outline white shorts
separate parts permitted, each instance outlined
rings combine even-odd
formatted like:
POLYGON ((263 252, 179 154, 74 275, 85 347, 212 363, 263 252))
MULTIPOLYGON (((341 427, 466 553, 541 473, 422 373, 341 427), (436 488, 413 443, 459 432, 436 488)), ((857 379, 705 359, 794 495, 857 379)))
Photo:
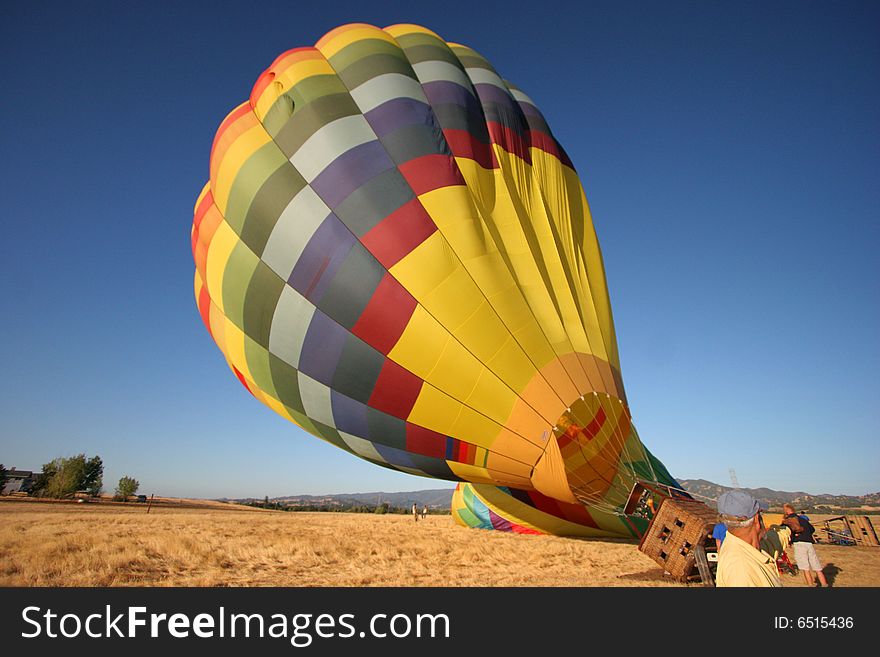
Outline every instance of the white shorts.
POLYGON ((822 570, 822 566, 819 560, 818 556, 812 543, 802 542, 793 542, 795 556, 798 568, 802 570, 818 571, 822 570))

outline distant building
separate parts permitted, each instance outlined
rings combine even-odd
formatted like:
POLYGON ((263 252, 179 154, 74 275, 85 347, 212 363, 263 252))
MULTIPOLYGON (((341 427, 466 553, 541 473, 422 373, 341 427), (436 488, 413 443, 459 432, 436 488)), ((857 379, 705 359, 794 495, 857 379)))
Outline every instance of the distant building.
POLYGON ((7 479, 0 494, 7 495, 18 492, 28 493, 39 474, 31 471, 21 470, 12 467, 7 472, 7 479))

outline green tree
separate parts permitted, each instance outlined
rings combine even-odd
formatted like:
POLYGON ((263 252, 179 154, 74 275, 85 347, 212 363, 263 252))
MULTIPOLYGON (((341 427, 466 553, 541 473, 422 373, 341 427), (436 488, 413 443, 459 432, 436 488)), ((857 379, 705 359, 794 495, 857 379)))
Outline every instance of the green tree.
POLYGON ((114 495, 119 499, 125 500, 130 496, 135 494, 139 487, 139 482, 135 479, 128 476, 123 476, 119 481, 114 495))
POLYGON ((7 479, 7 470, 4 465, 0 462, 0 490, 1 492, 6 483, 7 479))
POLYGON ((84 468, 78 490, 87 490, 91 495, 96 496, 101 493, 103 486, 103 463, 101 458, 97 455, 89 459, 84 461, 84 468))
POLYGON ((57 465, 56 460, 43 465, 41 473, 37 475, 31 488, 32 494, 38 496, 46 496, 49 482, 55 475, 57 471, 57 465))
POLYGON ((44 465, 33 487, 35 493, 46 497, 61 498, 67 497, 78 491, 87 491, 93 495, 98 495, 102 488, 103 463, 98 455, 88 460, 83 453, 69 458, 59 457, 44 465))
POLYGON ((57 458, 43 466, 43 473, 46 477, 46 483, 41 493, 46 497, 61 498, 71 495, 78 489, 77 485, 81 476, 84 460, 80 460, 76 457, 68 458, 57 458))

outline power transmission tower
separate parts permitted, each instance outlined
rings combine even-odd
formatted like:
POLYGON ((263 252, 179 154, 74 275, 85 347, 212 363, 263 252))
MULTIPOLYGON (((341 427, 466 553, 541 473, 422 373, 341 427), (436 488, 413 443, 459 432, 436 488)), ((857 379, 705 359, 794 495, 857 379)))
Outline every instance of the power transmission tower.
POLYGON ((729 471, 731 483, 734 488, 737 489, 741 488, 741 487, 738 481, 736 473, 734 468, 730 468, 729 471))

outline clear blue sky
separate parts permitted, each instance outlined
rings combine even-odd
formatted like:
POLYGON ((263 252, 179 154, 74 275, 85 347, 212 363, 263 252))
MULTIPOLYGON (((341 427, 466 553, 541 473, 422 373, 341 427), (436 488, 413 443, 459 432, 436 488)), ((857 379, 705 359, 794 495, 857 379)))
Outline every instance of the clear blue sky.
POLYGON ((380 469, 309 436, 253 400, 231 375, 195 311, 189 238, 193 203, 207 176, 212 135, 227 112, 247 97, 257 76, 285 49, 312 44, 330 28, 347 22, 418 23, 479 51, 538 103, 581 174, 603 249, 629 401, 642 439, 677 476, 726 482, 734 467, 743 486, 853 494, 880 491, 880 4, 873 2, 588 2, 445 2, 426 3, 332 2, 84 3, 18 2, 6 3, 0 19, 2 238, 0 242, 0 363, 0 462, 31 470, 59 455, 101 454, 108 489, 125 473, 140 479, 143 492, 206 497, 417 489, 452 485, 380 469))

